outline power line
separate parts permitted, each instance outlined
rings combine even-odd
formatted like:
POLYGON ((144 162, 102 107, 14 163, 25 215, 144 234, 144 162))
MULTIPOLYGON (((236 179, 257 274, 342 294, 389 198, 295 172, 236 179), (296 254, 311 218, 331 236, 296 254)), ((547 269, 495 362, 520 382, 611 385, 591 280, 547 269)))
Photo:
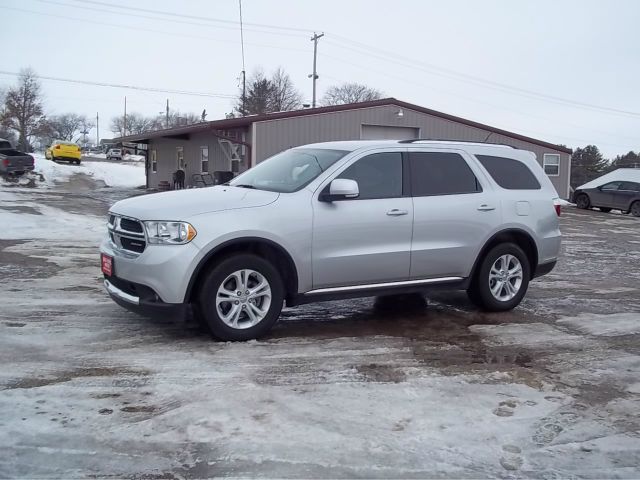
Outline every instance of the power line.
MULTIPOLYGON (((186 91, 184 90, 164 89, 158 88, 102 82, 91 81, 39 75, 35 75, 38 79, 71 83, 97 86, 135 90, 182 95, 205 97, 231 99, 235 98, 235 95, 214 93, 186 91)), ((19 77, 21 74, 17 72, 11 72, 0 70, 0 74, 19 77)))
MULTIPOLYGON (((238 25, 238 22, 230 20, 209 17, 188 15, 179 13, 152 9, 147 9, 135 7, 131 7, 130 5, 121 5, 98 1, 86 0, 71 0, 83 4, 87 3, 130 11, 132 10, 147 13, 151 13, 165 15, 173 18, 178 17, 199 20, 204 20, 209 22, 238 25)), ((246 25, 262 28, 291 31, 308 34, 311 30, 298 28, 256 23, 246 23, 246 25)))
MULTIPOLYGON (((237 30, 238 26, 232 27, 233 26, 213 25, 210 23, 204 23, 177 19, 172 14, 172 18, 165 18, 154 16, 138 14, 130 12, 128 6, 126 12, 120 11, 109 10, 102 8, 98 8, 84 5, 84 1, 82 5, 74 5, 53 0, 34 0, 41 3, 68 7, 75 10, 80 9, 105 13, 127 17, 134 17, 161 21, 175 24, 176 23, 199 26, 207 28, 215 28, 229 30, 237 30)), ((244 30, 259 33, 263 33, 271 35, 287 36, 292 37, 303 37, 302 33, 289 33, 281 31, 276 31, 249 29, 244 30)), ((202 21, 202 17, 195 17, 189 16, 186 18, 194 18, 202 21)), ((235 23, 237 26, 237 22, 233 22, 229 21, 229 23, 235 23)))
MULTIPOLYGON (((0 5, 0 9, 5 9, 40 15, 44 16, 69 20, 74 20, 85 23, 89 23, 116 28, 131 30, 139 32, 142 31, 178 37, 202 39, 209 40, 213 40, 217 42, 229 43, 237 45, 237 41, 206 36, 180 33, 169 31, 156 30, 142 27, 103 22, 65 15, 60 15, 51 13, 47 13, 38 11, 0 5)), ((244 42, 248 45, 253 45, 266 48, 294 51, 307 54, 306 50, 277 46, 261 43, 244 42)), ((166 21, 163 18, 158 20, 166 21)), ((37 0, 41 2, 46 0, 37 0)), ((67 6, 66 4, 59 4, 67 6)), ((184 22, 176 21, 180 23, 184 22)))
POLYGON ((462 82, 475 84, 484 87, 516 95, 587 109, 601 111, 608 113, 636 117, 640 117, 640 112, 631 111, 587 103, 520 88, 440 67, 394 53, 388 52, 366 44, 348 39, 339 35, 335 35, 340 41, 356 44, 356 48, 344 45, 331 40, 327 42, 335 46, 370 56, 374 58, 404 66, 408 68, 418 69, 431 74, 455 79, 462 82), (376 50, 379 54, 374 53, 376 50))
MULTIPOLYGON (((333 37, 344 43, 351 44, 351 46, 329 41, 336 46, 388 62, 423 71, 435 75, 442 76, 511 94, 586 109, 600 111, 612 114, 640 117, 640 113, 573 100, 517 87, 437 66, 411 58, 405 57, 395 52, 390 52, 332 33, 333 37)), ((127 10, 126 16, 137 15, 131 13, 130 10, 169 16, 173 22, 178 21, 174 17, 202 20, 211 22, 238 25, 236 21, 207 17, 188 15, 165 11, 151 9, 137 8, 105 2, 90 0, 71 0, 82 4, 86 3, 127 10)), ((260 28, 275 29, 281 33, 285 30, 300 32, 307 32, 308 30, 298 28, 264 24, 246 23, 260 28)), ((72 5, 46 0, 35 0, 40 2, 56 4, 70 7, 72 5)), ((144 17, 164 21, 168 20, 155 17, 144 17)), ((91 7, 83 6, 79 8, 93 9, 91 7)), ((118 12, 106 12, 118 14, 118 12)))

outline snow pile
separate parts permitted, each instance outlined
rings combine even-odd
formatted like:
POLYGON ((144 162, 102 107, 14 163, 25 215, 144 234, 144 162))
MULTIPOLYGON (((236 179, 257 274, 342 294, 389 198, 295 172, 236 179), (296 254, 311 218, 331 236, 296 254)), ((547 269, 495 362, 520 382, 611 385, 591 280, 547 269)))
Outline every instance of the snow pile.
POLYGON ((57 183, 68 181, 72 175, 80 173, 90 176, 95 180, 103 181, 108 186, 113 187, 134 188, 146 184, 144 162, 139 162, 135 165, 130 164, 126 165, 114 163, 85 161, 78 166, 65 163, 56 163, 46 159, 42 154, 34 154, 35 164, 35 172, 43 175, 48 186, 52 186, 57 183))
POLYGON ((640 314, 636 313, 618 313, 607 315, 584 314, 574 317, 568 317, 557 320, 557 323, 569 326, 578 330, 583 333, 592 335, 609 337, 616 336, 636 334, 640 334, 640 314))
POLYGON ((144 162, 146 158, 142 155, 127 154, 123 157, 123 161, 132 162, 144 162))
POLYGON ((563 199, 556 199, 555 202, 560 205, 564 207, 569 206, 575 206, 575 204, 563 199))

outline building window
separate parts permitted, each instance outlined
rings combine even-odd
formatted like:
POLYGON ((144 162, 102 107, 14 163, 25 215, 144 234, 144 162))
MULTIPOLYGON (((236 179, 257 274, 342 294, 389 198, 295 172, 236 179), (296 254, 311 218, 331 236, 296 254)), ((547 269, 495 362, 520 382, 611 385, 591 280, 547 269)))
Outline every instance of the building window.
POLYGON ((560 154, 543 154, 543 166, 545 173, 549 176, 559 176, 560 160, 560 154))
POLYGON ((152 149, 150 152, 151 169, 153 173, 157 173, 157 154, 155 149, 152 149))
POLYGON ((177 169, 181 170, 185 170, 184 154, 184 150, 183 147, 176 147, 176 151, 177 169))
POLYGON ((202 146, 201 148, 200 146, 201 162, 201 173, 209 173, 209 165, 208 150, 208 146, 202 146))

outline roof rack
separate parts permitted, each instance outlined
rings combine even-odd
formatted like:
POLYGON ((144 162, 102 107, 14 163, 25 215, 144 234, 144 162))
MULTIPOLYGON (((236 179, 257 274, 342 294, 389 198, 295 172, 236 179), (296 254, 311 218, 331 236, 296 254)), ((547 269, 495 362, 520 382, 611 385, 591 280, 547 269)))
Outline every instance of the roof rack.
POLYGON ((398 143, 405 144, 410 144, 418 142, 436 142, 459 143, 465 143, 483 145, 496 145, 508 147, 515 149, 519 149, 512 145, 505 144, 501 143, 496 143, 476 141, 455 140, 447 139, 438 139, 420 138, 418 139, 413 139, 399 140, 398 143))

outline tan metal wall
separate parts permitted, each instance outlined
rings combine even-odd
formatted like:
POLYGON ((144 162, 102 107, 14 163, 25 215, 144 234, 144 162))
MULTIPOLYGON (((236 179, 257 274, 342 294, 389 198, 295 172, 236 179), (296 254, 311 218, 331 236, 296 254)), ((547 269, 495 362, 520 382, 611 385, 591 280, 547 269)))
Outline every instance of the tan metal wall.
POLYGON ((491 143, 502 143, 526 150, 533 151, 542 165, 544 152, 560 154, 560 176, 549 177, 561 197, 568 198, 569 194, 570 154, 565 153, 501 135, 492 134, 488 131, 412 110, 402 109, 403 116, 396 115, 401 108, 394 106, 380 106, 346 111, 259 122, 254 124, 254 134, 252 138, 254 163, 259 162, 274 154, 291 147, 317 142, 361 139, 362 124, 371 125, 413 127, 419 129, 421 138, 483 142, 489 136, 487 141, 491 143))

